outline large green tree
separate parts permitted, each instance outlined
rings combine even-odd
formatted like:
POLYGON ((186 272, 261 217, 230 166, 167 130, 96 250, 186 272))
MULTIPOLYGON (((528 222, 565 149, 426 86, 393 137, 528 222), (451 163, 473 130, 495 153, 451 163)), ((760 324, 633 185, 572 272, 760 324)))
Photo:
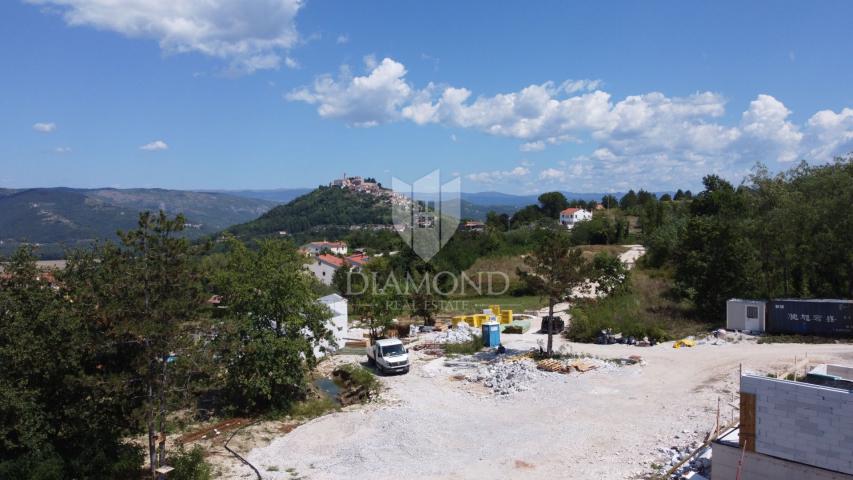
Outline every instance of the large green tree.
POLYGON ((85 306, 75 303, 70 276, 62 275, 53 283, 53 276, 37 270, 35 259, 30 249, 20 249, 5 265, 0 280, 0 415, 0 478, 43 479, 88 478, 98 479, 125 478, 137 474, 142 462, 141 451, 124 440, 132 431, 132 420, 125 410, 128 403, 123 384, 113 381, 111 372, 103 364, 108 349, 97 325, 89 322, 80 314, 85 306))
POLYGON ((219 332, 218 341, 226 375, 226 389, 234 407, 244 411, 255 412, 273 409, 285 409, 295 400, 302 398, 306 391, 308 370, 316 364, 314 349, 324 350, 333 345, 334 339, 325 322, 332 316, 327 307, 317 301, 318 296, 314 278, 304 268, 304 259, 290 242, 279 240, 263 240, 254 251, 237 240, 230 240, 224 267, 215 282, 227 308, 227 313, 218 327, 219 332))
MULTIPOLYGON (((551 229, 541 231, 537 240, 537 246, 533 252, 524 258, 525 268, 518 271, 520 277, 524 279, 530 287, 540 295, 548 299, 549 309, 549 317, 553 317, 555 304, 559 302, 570 301, 578 294, 588 288, 588 280, 591 276, 592 272, 589 261, 584 258, 581 250, 571 248, 571 240, 565 229, 557 226, 551 229)), ((548 328, 547 353, 549 357, 553 352, 553 330, 548 328)))
POLYGON ((204 302, 197 259, 204 249, 204 245, 194 246, 181 234, 186 220, 180 215, 170 219, 163 211, 156 214, 145 212, 140 214, 137 229, 119 233, 120 243, 100 245, 90 256, 71 268, 70 275, 74 275, 72 298, 81 305, 87 305, 87 321, 100 326, 104 340, 111 351, 106 355, 104 368, 110 368, 126 382, 127 407, 140 418, 147 432, 149 465, 152 476, 156 476, 154 470, 167 462, 166 439, 168 414, 180 405, 175 401, 186 384, 186 377, 192 369, 198 335, 206 330, 203 325, 204 302))

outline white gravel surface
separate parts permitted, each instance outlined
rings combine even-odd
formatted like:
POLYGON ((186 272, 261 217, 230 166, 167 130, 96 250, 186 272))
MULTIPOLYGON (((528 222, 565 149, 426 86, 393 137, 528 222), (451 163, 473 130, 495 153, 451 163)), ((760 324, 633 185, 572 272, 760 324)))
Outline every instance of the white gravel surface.
MULTIPOLYGON (((248 453, 249 460, 263 469, 265 479, 291 479, 289 469, 307 479, 452 479, 511 478, 624 479, 651 472, 650 462, 661 460, 660 447, 669 448, 678 437, 698 437, 713 427, 718 397, 726 404, 732 401, 740 362, 750 369, 774 369, 808 353, 811 361, 853 362, 853 349, 847 345, 760 345, 744 342, 673 349, 670 343, 645 348, 622 345, 567 345, 575 350, 602 356, 642 355, 647 363, 582 374, 549 374, 530 383, 528 389, 507 395, 494 395, 483 385, 452 378, 461 367, 445 366, 445 359, 416 358, 411 374, 381 378, 387 389, 382 403, 321 417, 248 453)), ((524 350, 531 340, 520 339, 507 347, 524 350)), ((723 418, 731 416, 731 407, 724 407, 723 418)))
MULTIPOLYGON (((718 404, 722 405, 722 419, 736 418, 730 403, 736 404, 739 366, 756 371, 777 371, 807 354, 811 363, 853 363, 853 347, 845 345, 758 344, 746 341, 719 342, 709 339, 692 348, 673 349, 671 342, 652 347, 572 344, 555 335, 555 347, 565 352, 586 353, 601 357, 643 356, 644 364, 596 369, 583 374, 556 374, 533 371, 530 364, 518 367, 490 366, 482 363, 495 357, 481 353, 475 362, 467 358, 432 358, 413 351, 414 364, 410 374, 380 378, 385 388, 381 401, 319 418, 258 445, 245 455, 270 480, 299 478, 320 480, 397 479, 626 479, 652 473, 651 463, 668 464, 679 453, 670 447, 694 443, 714 426, 718 404)), ((527 334, 503 336, 510 355, 538 348, 546 336, 538 333, 538 317, 527 334)), ((235 466, 223 478, 255 478, 248 468, 235 466)), ((643 251, 633 247, 621 257, 631 265, 643 251)), ((556 308, 568 320, 565 303, 556 308)))

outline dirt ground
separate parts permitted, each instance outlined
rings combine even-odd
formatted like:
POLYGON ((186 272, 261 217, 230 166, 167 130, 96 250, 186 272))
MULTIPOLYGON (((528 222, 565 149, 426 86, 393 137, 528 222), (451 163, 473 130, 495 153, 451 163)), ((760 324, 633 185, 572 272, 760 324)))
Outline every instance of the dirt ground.
MULTIPOLYGON (((460 380, 467 373, 458 361, 432 357, 413 352, 413 368, 408 375, 380 378, 385 388, 379 400, 366 405, 354 406, 295 427, 277 422, 258 424, 237 435, 230 445, 258 468, 264 479, 306 479, 327 480, 391 478, 400 479, 527 479, 552 477, 570 479, 621 479, 642 478, 666 463, 665 449, 700 441, 716 425, 718 405, 722 424, 737 420, 738 371, 784 374, 795 368, 801 372, 807 365, 827 362, 853 364, 853 345, 760 344, 746 337, 716 345, 706 341, 692 348, 674 349, 672 341, 652 347, 576 344, 555 336, 555 349, 602 358, 622 358, 640 354, 643 363, 569 374, 543 373, 530 382, 527 390, 499 396, 481 384, 460 380)), ((254 473, 214 444, 211 457, 224 479, 256 478, 254 473)), ((547 336, 538 333, 538 318, 529 332, 519 335, 503 335, 502 341, 512 354, 538 349, 547 336)), ((335 356, 320 368, 365 360, 360 356, 335 356)), ((620 256, 629 266, 643 253, 641 246, 632 246, 620 256)), ((556 307, 568 322, 567 303, 556 307)))
MULTIPOLYGON (((853 363, 853 347, 846 345, 757 344, 753 341, 731 342, 722 345, 702 344, 692 348, 673 349, 672 342, 651 347, 574 344, 556 338, 557 347, 607 358, 641 355, 645 363, 567 375, 546 374, 536 379, 528 390, 497 397, 479 384, 460 381, 444 360, 416 354, 412 371, 407 375, 381 378, 385 388, 380 401, 317 418, 284 434, 269 425, 232 445, 260 470, 264 479, 366 479, 370 478, 433 479, 525 478, 610 479, 636 478, 652 472, 651 462, 662 461, 658 448, 685 444, 704 435, 715 425, 718 402, 723 422, 736 418, 737 379, 741 364, 745 371, 783 372, 792 367, 796 356, 801 372, 807 354, 809 364, 826 362, 853 363)), ((512 352, 537 348, 544 334, 504 335, 504 343, 512 352)), ((223 478, 256 478, 250 470, 222 456, 223 478)), ((338 357, 333 362, 364 360, 359 357, 338 357)))

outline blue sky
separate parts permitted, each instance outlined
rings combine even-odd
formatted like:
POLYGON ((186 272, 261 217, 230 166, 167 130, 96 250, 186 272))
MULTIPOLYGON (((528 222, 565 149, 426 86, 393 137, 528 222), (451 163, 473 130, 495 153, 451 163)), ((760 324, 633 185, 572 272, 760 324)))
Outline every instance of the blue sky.
POLYGON ((819 164, 853 149, 853 51, 848 22, 853 16, 852 2, 345 2, 281 0, 127 0, 119 9, 109 0, 10 0, 0 5, 0 187, 97 186, 220 189, 300 187, 320 185, 344 173, 374 176, 390 184, 391 175, 410 181, 439 167, 445 179, 460 175, 464 191, 496 190, 526 194, 555 189, 583 192, 622 191, 630 187, 657 190, 699 187, 702 175, 714 172, 739 182, 757 160, 775 171, 791 167, 798 158, 819 164))

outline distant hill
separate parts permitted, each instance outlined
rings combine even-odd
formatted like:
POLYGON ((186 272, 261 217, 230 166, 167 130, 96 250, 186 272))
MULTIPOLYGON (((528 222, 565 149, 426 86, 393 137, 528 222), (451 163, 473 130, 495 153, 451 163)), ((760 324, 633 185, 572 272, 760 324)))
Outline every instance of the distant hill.
POLYGON ((390 203, 372 195, 334 187, 321 187, 299 197, 284 205, 280 205, 270 210, 255 220, 232 227, 228 230, 238 236, 252 237, 273 234, 283 231, 293 235, 324 227, 340 227, 344 228, 354 225, 375 224, 379 225, 392 224, 390 203))
POLYGON ((22 243, 39 243, 39 253, 46 258, 60 257, 63 248, 85 245, 99 239, 114 239, 117 230, 134 228, 139 212, 145 210, 157 211, 161 209, 172 215, 183 213, 191 227, 186 230, 188 236, 195 237, 220 231, 228 226, 255 218, 269 210, 275 203, 259 200, 242 198, 223 194, 157 189, 110 189, 39 188, 35 189, 0 190, 0 253, 7 254, 22 243))
POLYGON ((213 193, 222 193, 239 197, 256 199, 283 204, 288 203, 300 196, 310 193, 313 189, 309 188, 284 188, 280 189, 254 190, 220 190, 210 191, 213 193))

